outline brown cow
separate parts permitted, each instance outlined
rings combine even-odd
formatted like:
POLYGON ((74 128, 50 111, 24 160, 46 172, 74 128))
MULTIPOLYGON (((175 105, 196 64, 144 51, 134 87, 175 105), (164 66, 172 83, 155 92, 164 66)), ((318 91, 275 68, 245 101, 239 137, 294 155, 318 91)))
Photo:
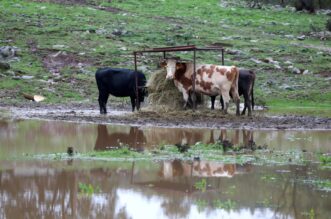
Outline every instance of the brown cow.
MULTIPOLYGON (((210 64, 196 64, 196 72, 195 87, 195 91, 209 96, 213 96, 222 95, 225 104, 224 113, 227 113, 230 97, 229 92, 230 92, 236 104, 236 115, 239 115, 239 103, 240 101, 238 91, 238 85, 239 71, 237 67, 233 66, 222 66, 210 64)), ((192 82, 193 72, 194 67, 192 62, 180 62, 175 59, 166 59, 163 65, 167 71, 166 79, 171 80, 173 79, 176 87, 182 92, 185 103, 184 107, 186 108, 188 103, 190 94, 193 92, 192 82)))

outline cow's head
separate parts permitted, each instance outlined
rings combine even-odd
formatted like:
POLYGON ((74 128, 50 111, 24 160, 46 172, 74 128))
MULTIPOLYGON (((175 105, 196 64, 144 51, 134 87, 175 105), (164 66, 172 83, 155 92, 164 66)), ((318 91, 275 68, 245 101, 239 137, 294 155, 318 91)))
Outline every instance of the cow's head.
POLYGON ((138 91, 139 101, 142 102, 144 101, 144 97, 147 97, 148 95, 148 90, 146 86, 140 86, 142 87, 138 87, 138 91))
POLYGON ((161 67, 164 67, 166 70, 167 71, 166 78, 167 79, 169 80, 174 79, 175 71, 176 73, 177 60, 173 59, 168 59, 166 60, 161 63, 161 67))

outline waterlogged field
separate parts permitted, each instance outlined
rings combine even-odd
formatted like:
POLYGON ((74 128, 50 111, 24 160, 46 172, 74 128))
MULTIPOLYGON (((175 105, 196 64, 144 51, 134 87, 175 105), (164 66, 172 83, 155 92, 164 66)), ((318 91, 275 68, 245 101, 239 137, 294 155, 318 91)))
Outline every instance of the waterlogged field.
POLYGON ((0 126, 1 145, 0 150, 0 218, 74 217, 107 218, 268 218, 328 218, 331 213, 331 183, 330 130, 250 130, 138 127, 47 121, 24 120, 20 121, 1 121, 0 126))
MULTIPOLYGON (((331 70, 331 36, 325 26, 329 16, 319 12, 315 14, 295 13, 291 9, 266 5, 261 10, 245 8, 240 1, 196 0, 177 1, 129 0, 0 0, 0 46, 10 46, 17 51, 7 64, 0 66, 0 218, 230 218, 290 218, 329 219, 331 214, 331 89, 330 84, 331 70), (126 68, 134 68, 133 51, 149 48, 192 44, 202 47, 206 46, 225 45, 225 64, 255 70, 257 77, 254 93, 256 105, 264 111, 255 111, 253 117, 237 117, 206 109, 162 112, 150 111, 148 100, 140 112, 131 114, 129 98, 109 98, 110 113, 106 116, 98 115, 98 94, 94 74, 97 68, 108 66, 126 68), (28 102, 21 93, 42 95, 46 98, 42 103, 28 102)), ((138 56, 138 67, 149 78, 158 68, 159 55, 138 56)), ((197 61, 203 63, 219 63, 222 57, 216 53, 197 53, 197 61)), ((185 59, 192 59, 191 53, 176 54, 185 59)))

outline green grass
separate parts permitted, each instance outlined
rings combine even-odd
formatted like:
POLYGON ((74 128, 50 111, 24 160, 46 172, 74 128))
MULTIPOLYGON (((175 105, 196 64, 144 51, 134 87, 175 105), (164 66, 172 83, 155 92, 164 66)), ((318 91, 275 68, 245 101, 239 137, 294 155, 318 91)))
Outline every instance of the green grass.
MULTIPOLYGON (((7 72, 0 79, 0 87, 4 93, 19 92, 27 92, 47 96, 46 103, 55 103, 82 102, 86 100, 97 105, 97 91, 94 79, 94 73, 97 68, 107 66, 133 68, 133 60, 132 51, 153 47, 171 46, 193 44, 204 46, 219 42, 233 44, 233 49, 242 51, 237 55, 226 54, 226 65, 234 64, 240 67, 253 69, 258 74, 255 89, 257 102, 267 105, 272 113, 281 114, 286 113, 330 116, 331 100, 331 92, 330 81, 318 76, 319 72, 331 71, 331 56, 324 48, 331 48, 331 40, 322 41, 309 33, 325 31, 325 24, 328 17, 324 15, 313 15, 305 13, 293 13, 286 9, 280 11, 269 9, 260 10, 241 7, 223 8, 219 6, 219 1, 214 0, 200 1, 195 0, 179 1, 172 0, 166 1, 145 0, 137 1, 130 0, 124 1, 117 0, 111 1, 95 0, 87 1, 86 5, 75 4, 63 5, 50 2, 43 3, 26 0, 1 0, 0 5, 0 40, 0 46, 9 45, 18 47, 20 61, 10 63, 15 75, 31 75, 35 77, 27 82, 23 80, 13 80, 11 75, 7 72), (65 51, 75 61, 58 67, 60 76, 53 75, 45 61, 59 51, 65 51), (291 61, 295 67, 310 70, 310 75, 296 75, 288 71, 286 61, 291 61), (268 57, 278 62, 282 69, 277 69, 270 63, 255 64, 251 59, 264 59, 268 57), (98 6, 116 8, 117 12, 102 10, 98 6), (85 63, 84 73, 77 67, 77 63, 85 63), (307 35, 303 42, 295 38, 301 35, 307 35), (55 83, 44 83, 49 80, 55 83), (309 107, 315 107, 312 111, 309 107)), ((149 71, 144 73, 154 72, 157 59, 156 54, 144 56, 138 60, 139 66, 147 66, 149 71)), ((219 63, 220 59, 217 53, 204 53, 197 54, 198 62, 219 63)), ((24 102, 23 97, 11 94, 10 98, 1 98, 1 102, 24 102)), ((110 101, 117 103, 127 103, 128 99, 114 98, 110 101)), ((192 54, 174 54, 191 59, 192 54)))

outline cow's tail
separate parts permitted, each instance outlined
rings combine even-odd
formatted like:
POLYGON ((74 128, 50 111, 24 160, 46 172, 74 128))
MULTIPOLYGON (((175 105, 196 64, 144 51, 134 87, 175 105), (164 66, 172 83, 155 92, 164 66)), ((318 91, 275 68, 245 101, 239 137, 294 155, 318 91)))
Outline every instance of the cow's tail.
POLYGON ((233 73, 235 77, 232 83, 232 88, 236 89, 238 94, 238 98, 239 96, 238 89, 239 73, 239 68, 235 67, 237 66, 232 66, 232 70, 231 70, 233 73))
POLYGON ((254 110, 254 104, 255 106, 254 97, 254 89, 255 79, 256 77, 254 72, 252 70, 251 73, 252 77, 253 75, 252 79, 252 83, 251 94, 251 98, 252 110, 254 110))
POLYGON ((232 66, 231 73, 235 74, 234 75, 234 81, 233 79, 231 87, 232 93, 232 97, 236 105, 236 115, 239 116, 240 114, 240 99, 238 89, 239 73, 239 68, 235 67, 237 66, 232 66))

